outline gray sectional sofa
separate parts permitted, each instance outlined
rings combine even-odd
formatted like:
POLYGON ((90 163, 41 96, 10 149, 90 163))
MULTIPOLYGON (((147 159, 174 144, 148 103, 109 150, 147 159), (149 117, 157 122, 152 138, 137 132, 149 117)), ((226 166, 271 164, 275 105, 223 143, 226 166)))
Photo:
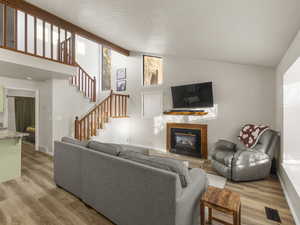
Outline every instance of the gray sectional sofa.
POLYGON ((117 225, 199 225, 199 201, 201 196, 206 190, 208 181, 205 172, 200 169, 189 169, 181 167, 182 163, 152 156, 148 156, 146 149, 130 146, 102 143, 93 141, 89 142, 80 142, 76 140, 68 138, 63 138, 62 141, 55 141, 54 168, 54 180, 58 186, 70 192, 82 200, 83 202, 92 207, 117 225))

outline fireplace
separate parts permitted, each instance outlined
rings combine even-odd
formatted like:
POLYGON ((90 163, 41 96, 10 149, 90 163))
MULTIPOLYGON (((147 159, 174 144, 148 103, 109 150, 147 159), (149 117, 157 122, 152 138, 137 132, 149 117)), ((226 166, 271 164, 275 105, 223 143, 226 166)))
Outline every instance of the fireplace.
POLYGON ((167 150, 172 153, 186 155, 201 158, 207 159, 207 125, 195 124, 167 123, 167 150))

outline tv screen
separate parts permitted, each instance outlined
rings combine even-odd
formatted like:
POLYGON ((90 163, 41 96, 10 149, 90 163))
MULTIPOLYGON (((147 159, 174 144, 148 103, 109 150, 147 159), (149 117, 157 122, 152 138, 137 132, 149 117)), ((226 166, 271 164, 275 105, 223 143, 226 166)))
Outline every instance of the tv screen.
POLYGON ((214 103, 213 101, 213 97, 212 82, 205 82, 207 83, 189 84, 191 85, 177 86, 171 87, 173 102, 173 108, 196 108, 213 107, 214 103))

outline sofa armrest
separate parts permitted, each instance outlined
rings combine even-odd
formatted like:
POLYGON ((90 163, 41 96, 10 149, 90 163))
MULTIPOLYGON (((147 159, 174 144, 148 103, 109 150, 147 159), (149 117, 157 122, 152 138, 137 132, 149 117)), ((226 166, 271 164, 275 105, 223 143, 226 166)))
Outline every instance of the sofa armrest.
POLYGON ((191 182, 187 187, 182 189, 182 194, 177 198, 176 203, 176 225, 187 224, 200 224, 196 222, 198 222, 199 214, 199 202, 202 195, 206 190, 208 186, 208 181, 206 173, 201 169, 197 168, 193 168, 195 169, 190 170, 190 174, 191 182))
POLYGON ((54 141, 54 164, 53 162, 54 169, 54 180, 57 185, 67 190, 77 196, 81 198, 81 167, 82 165, 81 160, 82 156, 82 152, 86 150, 83 146, 58 141, 54 141))

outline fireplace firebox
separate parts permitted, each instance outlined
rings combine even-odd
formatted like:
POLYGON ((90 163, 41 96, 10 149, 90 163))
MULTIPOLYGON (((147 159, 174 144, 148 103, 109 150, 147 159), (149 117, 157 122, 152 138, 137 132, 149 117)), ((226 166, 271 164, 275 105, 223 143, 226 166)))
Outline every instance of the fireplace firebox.
POLYGON ((207 125, 194 124, 167 123, 167 147, 168 151, 173 153, 191 156, 207 159, 207 125))
POLYGON ((201 158, 201 153, 200 138, 201 140, 200 130, 187 129, 177 128, 171 128, 171 145, 170 152, 178 154, 182 154, 199 157, 201 158))

